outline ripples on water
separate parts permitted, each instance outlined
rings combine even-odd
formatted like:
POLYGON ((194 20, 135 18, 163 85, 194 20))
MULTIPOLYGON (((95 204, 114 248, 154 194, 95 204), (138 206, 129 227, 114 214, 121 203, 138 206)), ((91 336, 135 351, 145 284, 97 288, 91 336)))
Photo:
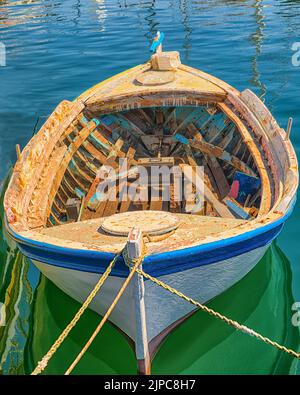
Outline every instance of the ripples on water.
MULTIPOLYGON (((38 117, 46 117, 61 99, 72 99, 84 90, 103 79, 146 60, 149 56, 149 45, 157 29, 166 32, 165 49, 180 51, 182 62, 218 76, 241 90, 250 87, 265 101, 283 128, 289 116, 295 117, 292 139, 298 154, 300 146, 299 128, 300 124, 299 105, 300 67, 293 67, 291 62, 293 42, 300 41, 300 1, 260 1, 190 1, 186 0, 154 1, 122 0, 6 1, 0 0, 0 39, 7 47, 7 66, 0 69, 0 181, 4 178, 15 159, 14 147, 17 142, 24 146, 30 137, 38 117)), ((4 236, 0 240, 0 302, 6 301, 8 326, 0 329, 0 373, 29 373, 66 324, 78 307, 77 303, 65 295, 46 279, 16 251, 15 246, 4 236)), ((292 218, 288 222, 279 240, 280 245, 291 261, 292 273, 289 262, 275 243, 265 257, 247 277, 212 303, 213 307, 294 348, 299 344, 298 331, 290 325, 291 306, 295 297, 300 302, 300 253, 297 245, 299 230, 299 203, 292 218)), ((293 373, 296 365, 291 359, 244 335, 237 333, 201 313, 197 313, 170 336, 154 360, 153 373, 293 373)), ((134 355, 129 345, 109 323, 81 364, 77 373, 135 373, 134 355)), ((96 314, 89 311, 48 367, 48 373, 61 373, 86 340, 86 328, 94 328, 98 320, 96 314)))

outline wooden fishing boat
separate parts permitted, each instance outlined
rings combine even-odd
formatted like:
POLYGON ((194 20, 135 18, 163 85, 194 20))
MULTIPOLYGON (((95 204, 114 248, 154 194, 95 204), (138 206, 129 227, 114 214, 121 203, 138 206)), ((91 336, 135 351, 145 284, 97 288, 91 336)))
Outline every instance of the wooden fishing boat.
MULTIPOLYGON (((72 102, 62 101, 37 133, 19 155, 4 200, 7 230, 24 254, 54 283, 72 297, 81 302, 85 299, 114 256, 124 247, 129 230, 135 225, 148 235, 147 254, 143 263, 143 270, 204 304, 220 294, 246 275, 260 259, 293 210, 298 182, 297 160, 287 132, 280 128, 264 104, 249 90, 240 92, 217 78, 182 64, 178 52, 162 52, 161 47, 162 34, 153 44, 154 54, 149 61, 113 77, 93 87, 72 102), (176 171, 172 176, 168 185, 160 178, 156 179, 156 185, 143 185, 147 198, 123 198, 123 190, 135 186, 138 171, 142 167, 149 173, 163 166, 165 170, 175 167, 185 174, 194 174, 198 167, 204 168, 202 205, 198 205, 196 193, 175 200, 176 171), (167 186, 170 199, 162 199, 162 193, 167 186), (105 193, 97 190, 105 181, 108 187, 105 193), (126 170, 120 169, 121 158, 129 165, 126 170)), ((152 357, 165 336, 195 310, 193 306, 171 294, 149 281, 144 281, 144 291, 147 343, 152 357)), ((130 284, 109 319, 136 344, 136 354, 142 371, 145 347, 140 347, 140 333, 135 298, 136 288, 130 284)), ((105 312, 128 274, 128 268, 120 257, 100 292, 90 306, 101 315, 105 312)))

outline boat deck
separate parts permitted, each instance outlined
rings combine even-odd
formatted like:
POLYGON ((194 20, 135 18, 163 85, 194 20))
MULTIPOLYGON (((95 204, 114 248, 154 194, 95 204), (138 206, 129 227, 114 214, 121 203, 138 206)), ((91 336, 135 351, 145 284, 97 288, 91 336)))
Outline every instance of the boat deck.
MULTIPOLYGON (((210 236, 214 238, 224 232, 248 222, 244 220, 227 218, 211 217, 187 214, 177 214, 171 213, 179 219, 179 227, 168 237, 165 235, 153 237, 148 245, 148 252, 153 253, 164 252, 172 250, 184 248, 201 243, 206 238, 210 236)), ((45 236, 50 237, 52 242, 56 244, 71 248, 77 248, 81 247, 115 253, 120 251, 126 242, 128 236, 117 236, 106 233, 100 228, 105 218, 100 218, 79 222, 75 222, 42 229, 38 232, 35 232, 35 239, 39 239, 45 241, 45 236)), ((142 210, 139 214, 143 215, 142 210)), ((158 212, 158 216, 162 213, 158 212)))

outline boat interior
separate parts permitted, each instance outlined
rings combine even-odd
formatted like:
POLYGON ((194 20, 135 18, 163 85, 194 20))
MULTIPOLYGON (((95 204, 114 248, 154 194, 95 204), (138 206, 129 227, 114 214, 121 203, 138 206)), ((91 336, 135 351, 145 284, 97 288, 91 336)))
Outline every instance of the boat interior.
MULTIPOLYGON (((208 100, 203 97, 191 98, 186 95, 166 97, 161 93, 153 99, 153 94, 134 97, 112 106, 74 102, 62 102, 24 151, 16 168, 14 185, 25 185, 23 198, 13 186, 6 198, 8 209, 15 200, 15 206, 23 222, 16 221, 23 236, 45 241, 45 237, 55 238, 55 243, 65 245, 66 240, 81 247, 116 252, 124 241, 124 232, 111 232, 104 225, 107 218, 123 223, 124 227, 136 225, 137 217, 150 227, 161 220, 164 212, 179 220, 177 229, 161 226, 158 234, 166 233, 170 236, 166 242, 156 244, 156 251, 169 250, 173 242, 175 247, 201 243, 210 236, 217 238, 220 233, 242 228, 254 219, 258 219, 269 212, 278 196, 269 161, 257 135, 233 105, 223 97, 208 100), (202 194, 192 185, 191 194, 183 194, 180 199, 176 198, 177 173, 170 171, 168 182, 160 175, 153 181, 150 175, 161 168, 178 169, 192 184, 199 165, 202 170, 203 187, 202 194), (149 184, 136 186, 140 176, 141 166, 149 176, 149 184), (39 169, 34 163, 40 163, 41 151, 45 159, 39 169), (160 211, 160 215, 155 214, 146 219, 146 214, 160 211), (125 213, 132 213, 132 217, 116 217, 125 213), (135 193, 127 195, 123 191, 132 189, 135 193), (26 177, 31 180, 31 185, 26 185, 26 177), (139 211, 139 217, 134 216, 139 211)), ((142 232, 149 234, 147 225, 142 232)))
POLYGON ((107 114, 85 109, 61 136, 59 146, 56 150, 59 158, 68 152, 67 161, 56 160, 57 166, 53 165, 56 159, 53 154, 51 169, 54 175, 51 206, 47 217, 46 227, 50 227, 88 220, 100 219, 119 213, 141 210, 151 210, 205 217, 221 218, 223 224, 226 219, 241 220, 231 222, 235 224, 256 218, 259 214, 262 188, 257 162, 234 121, 222 110, 221 105, 208 103, 199 106, 167 106, 136 108, 107 114), (143 166, 149 173, 159 166, 178 167, 184 172, 188 169, 192 173, 198 165, 204 168, 204 190, 203 203, 197 211, 197 194, 186 196, 180 201, 174 199, 174 189, 176 175, 172 175, 168 186, 160 176, 155 186, 146 185, 147 198, 136 199, 132 196, 123 199, 122 188, 130 188, 130 184, 137 181, 139 166, 143 166), (105 180, 100 170, 106 167, 112 167, 119 178, 112 177, 110 181, 115 183, 115 199, 109 198, 109 170, 105 175, 106 186, 105 199, 99 192, 99 184, 105 180), (120 170, 120 163, 124 163, 126 158, 127 171, 120 170), (167 189, 170 199, 163 199, 162 194, 167 189))

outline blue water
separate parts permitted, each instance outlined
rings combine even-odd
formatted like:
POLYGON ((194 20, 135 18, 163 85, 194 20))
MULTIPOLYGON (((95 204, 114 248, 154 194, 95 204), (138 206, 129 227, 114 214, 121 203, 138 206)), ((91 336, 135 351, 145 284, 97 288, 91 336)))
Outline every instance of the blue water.
MULTIPOLYGON (((4 178, 15 159, 15 144, 19 143, 23 147, 30 138, 38 118, 40 123, 62 99, 72 99, 97 82, 148 59, 151 40, 157 30, 163 31, 166 37, 164 49, 180 51, 182 62, 215 75, 240 89, 250 88, 264 100, 282 127, 286 126, 288 117, 293 116, 294 122, 291 138, 298 155, 300 147, 300 115, 298 110, 300 103, 300 67, 292 66, 292 44, 300 40, 300 2, 295 0, 210 1, 166 0, 157 1, 119 0, 69 0, 9 1, 1 0, 0 5, 0 42, 5 44, 7 52, 6 67, 0 67, 0 181, 4 178)), ((279 245, 289 260, 292 272, 292 289, 295 300, 300 301, 300 250, 297 245, 300 229, 299 217, 300 205, 299 201, 292 217, 286 225, 279 239, 279 245)))

